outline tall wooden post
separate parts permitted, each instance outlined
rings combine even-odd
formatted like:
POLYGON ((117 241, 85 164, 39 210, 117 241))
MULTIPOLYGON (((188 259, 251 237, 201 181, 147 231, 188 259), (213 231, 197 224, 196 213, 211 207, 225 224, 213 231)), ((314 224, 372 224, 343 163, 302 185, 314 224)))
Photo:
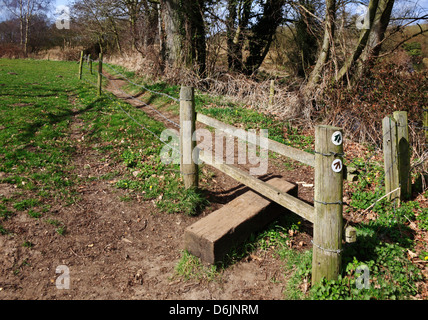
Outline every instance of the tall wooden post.
POLYGON ((79 78, 81 81, 82 77, 83 63, 84 56, 84 52, 82 51, 81 51, 80 61, 79 68, 79 78))
MULTIPOLYGON (((428 148, 428 108, 426 105, 423 110, 423 129, 425 132, 425 141, 424 150, 427 150, 428 148)), ((428 163, 426 160, 423 168, 424 168, 425 171, 428 171, 428 163)))
POLYGON ((425 142, 427 148, 428 146, 428 109, 426 106, 423 110, 423 128, 425 131, 425 142))
POLYGON ((313 238, 312 284, 315 285, 323 278, 330 280, 336 279, 340 273, 341 265, 342 240, 343 230, 343 134, 342 129, 330 126, 317 126, 315 133, 315 181, 314 200, 315 216, 313 238))
POLYGON ((99 59, 98 70, 98 81, 97 86, 98 92, 98 96, 101 96, 102 92, 102 81, 103 59, 103 53, 100 53, 99 59))
POLYGON ((275 88, 275 80, 271 80, 270 83, 270 87, 269 102, 269 106, 272 106, 274 102, 275 88))
POLYGON ((185 187, 185 188, 198 187, 198 167, 197 163, 198 159, 193 159, 193 152, 196 146, 196 142, 192 138, 195 131, 195 123, 196 117, 195 112, 194 89, 195 88, 182 86, 180 93, 180 152, 181 154, 180 159, 181 173, 185 187))
POLYGON ((93 74, 92 65, 92 61, 90 53, 88 56, 88 64, 90 71, 91 76, 93 74))
POLYGON ((400 192, 400 199, 405 200, 409 199, 411 195, 411 178, 410 171, 411 167, 410 162, 411 152, 409 140, 408 119, 407 112, 403 111, 397 111, 392 114, 396 121, 397 127, 397 151, 399 176, 400 192))
POLYGON ((397 141, 397 125, 395 119, 391 118, 387 116, 383 120, 383 145, 384 161, 385 183, 385 194, 388 195, 387 199, 391 201, 395 200, 399 200, 400 196, 400 179, 399 175, 398 164, 399 160, 397 154, 398 150, 397 141))

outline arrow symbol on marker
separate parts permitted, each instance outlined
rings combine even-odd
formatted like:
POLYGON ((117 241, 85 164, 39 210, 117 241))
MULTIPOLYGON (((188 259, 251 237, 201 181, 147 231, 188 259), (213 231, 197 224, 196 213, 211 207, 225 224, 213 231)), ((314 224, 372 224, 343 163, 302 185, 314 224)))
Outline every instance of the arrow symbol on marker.
POLYGON ((340 133, 336 134, 334 137, 334 141, 338 143, 339 145, 341 142, 341 138, 342 140, 341 135, 340 133))
POLYGON ((336 170, 341 170, 341 161, 339 161, 341 160, 337 161, 334 163, 333 164, 336 170))

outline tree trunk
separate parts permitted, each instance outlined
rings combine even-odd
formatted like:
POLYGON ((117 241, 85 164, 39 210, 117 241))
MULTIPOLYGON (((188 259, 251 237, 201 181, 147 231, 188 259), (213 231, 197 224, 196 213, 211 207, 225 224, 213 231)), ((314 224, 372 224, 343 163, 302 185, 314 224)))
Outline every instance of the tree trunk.
POLYGON ((285 0, 268 0, 263 7, 263 13, 261 17, 251 29, 251 34, 249 38, 249 55, 244 64, 244 69, 246 74, 253 74, 262 64, 268 52, 274 36, 283 18, 282 9, 285 3, 285 0))
POLYGON ((358 65, 357 70, 354 77, 359 78, 363 72, 369 70, 373 65, 380 52, 385 35, 386 30, 389 24, 392 10, 394 4, 394 0, 380 0, 376 14, 371 32, 369 36, 368 42, 364 51, 361 56, 360 62, 358 65))
POLYGON ((194 69, 199 74, 205 73, 206 63, 205 65, 206 57, 205 28, 202 12, 203 0, 196 1, 162 0, 163 6, 162 15, 164 24, 165 34, 166 62, 175 67, 179 67, 184 66, 189 69, 194 69))
POLYGON ((23 38, 24 32, 24 22, 23 5, 23 0, 21 0, 19 1, 20 11, 20 18, 19 16, 20 24, 20 43, 21 49, 23 49, 24 41, 24 36, 23 38))
POLYGON ((165 38, 165 47, 166 51, 165 54, 166 62, 175 67, 179 67, 181 64, 181 57, 180 53, 182 45, 181 44, 181 37, 179 31, 180 27, 179 8, 179 0, 162 0, 162 15, 164 24, 165 38))
POLYGON ((166 56, 165 36, 166 38, 165 33, 162 16, 161 2, 157 5, 158 15, 158 25, 159 43, 159 47, 160 67, 162 74, 165 68, 166 56))
POLYGON ((304 77, 308 76, 306 75, 307 69, 315 63, 317 50, 318 46, 318 42, 314 32, 316 25, 316 20, 310 15, 315 13, 315 9, 312 1, 299 0, 299 4, 305 9, 300 9, 299 17, 295 25, 295 33, 293 33, 295 41, 299 50, 299 59, 295 61, 297 64, 297 72, 298 76, 304 77))
POLYGON ((206 65, 206 56, 205 25, 202 11, 203 9, 203 1, 199 0, 193 1, 185 1, 183 6, 185 14, 185 21, 188 31, 186 34, 186 45, 189 46, 188 50, 189 54, 187 63, 187 67, 191 68, 194 67, 198 75, 201 75, 205 73, 206 65))
POLYGON ((122 55, 122 50, 120 42, 119 32, 118 32, 116 23, 113 17, 109 17, 110 22, 112 27, 115 39, 116 45, 120 55, 122 55))
POLYGON ((369 38, 371 32, 374 25, 375 16, 378 9, 379 0, 370 0, 369 4, 368 13, 368 26, 361 30, 360 37, 357 45, 353 53, 346 61, 338 73, 336 77, 336 81, 339 81, 343 79, 345 75, 350 73, 356 62, 363 52, 367 45, 369 38))
POLYGON ((238 2, 234 0, 229 0, 228 2, 227 9, 228 13, 226 25, 227 31, 227 47, 228 67, 230 71, 242 72, 243 68, 243 56, 242 52, 244 44, 245 35, 249 20, 250 19, 251 1, 246 0, 242 0, 238 2))
POLYGON ((309 77, 307 87, 309 91, 316 85, 320 82, 321 78, 321 74, 325 65, 329 58, 331 44, 334 38, 335 29, 334 22, 336 14, 336 0, 326 0, 326 12, 324 28, 324 34, 322 46, 316 64, 309 77))
POLYGON ((28 51, 28 46, 29 28, 30 18, 28 12, 25 19, 25 31, 24 48, 24 54, 27 55, 28 51))

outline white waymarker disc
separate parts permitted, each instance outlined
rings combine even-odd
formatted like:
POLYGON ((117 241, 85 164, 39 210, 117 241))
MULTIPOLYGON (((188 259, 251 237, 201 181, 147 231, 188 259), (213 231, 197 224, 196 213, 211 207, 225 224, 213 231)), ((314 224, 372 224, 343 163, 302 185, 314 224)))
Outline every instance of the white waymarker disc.
POLYGON ((339 159, 335 159, 332 164, 332 169, 333 171, 338 173, 342 171, 343 167, 342 161, 339 159))
POLYGON ((341 145, 343 142, 343 137, 341 132, 339 131, 335 131, 337 132, 334 132, 331 138, 332 143, 337 146, 341 145))

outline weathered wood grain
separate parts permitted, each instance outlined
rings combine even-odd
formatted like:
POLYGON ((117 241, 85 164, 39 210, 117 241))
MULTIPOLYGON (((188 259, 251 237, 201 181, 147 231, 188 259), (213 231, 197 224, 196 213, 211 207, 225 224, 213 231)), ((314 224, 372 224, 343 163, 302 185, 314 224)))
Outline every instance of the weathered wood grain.
MULTIPOLYGON (((214 264, 215 263, 221 261, 231 248, 240 244, 244 241, 254 232, 258 231, 276 218, 282 213, 284 213, 284 209, 274 203, 256 192, 250 190, 231 201, 218 210, 213 212, 187 228, 184 235, 185 249, 194 255, 200 257, 203 262, 214 264)), ((284 192, 297 196, 297 186, 280 178, 273 178, 266 183, 284 192)))

